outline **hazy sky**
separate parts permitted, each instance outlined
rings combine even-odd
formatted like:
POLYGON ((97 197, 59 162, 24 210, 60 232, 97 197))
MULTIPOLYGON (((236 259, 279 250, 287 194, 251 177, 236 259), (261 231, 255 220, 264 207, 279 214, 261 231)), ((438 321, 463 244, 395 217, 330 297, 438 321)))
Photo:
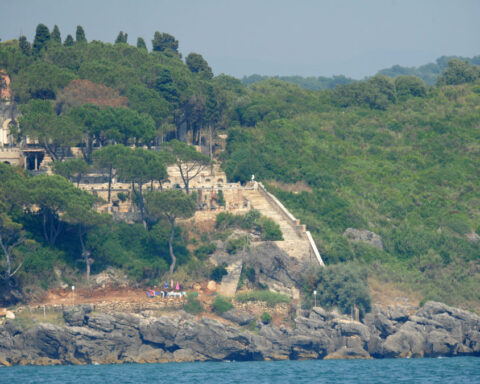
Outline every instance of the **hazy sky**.
POLYGON ((88 40, 114 41, 120 29, 128 33, 128 43, 135 44, 138 36, 143 37, 150 49, 154 31, 166 32, 175 36, 180 42, 179 48, 184 56, 191 52, 201 53, 216 73, 227 73, 238 77, 255 73, 273 75, 331 76, 341 74, 356 78, 372 75, 378 70, 396 64, 411 66, 422 65, 444 55, 474 56, 480 54, 480 0, 235 0, 0 0, 0 38, 4 41, 25 34, 32 41, 37 23, 44 23, 51 29, 55 23, 60 27, 63 40, 69 32, 73 36, 77 25, 83 25, 88 40))

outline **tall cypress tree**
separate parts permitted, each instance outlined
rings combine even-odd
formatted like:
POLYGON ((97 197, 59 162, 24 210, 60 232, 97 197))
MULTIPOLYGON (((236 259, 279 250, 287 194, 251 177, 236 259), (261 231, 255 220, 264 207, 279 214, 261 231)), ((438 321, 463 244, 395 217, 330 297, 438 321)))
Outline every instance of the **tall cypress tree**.
POLYGON ((31 51, 31 44, 28 42, 27 38, 23 35, 19 37, 19 47, 23 54, 28 55, 26 56, 30 55, 31 51))
POLYGON ((54 25, 54 27, 51 33, 51 40, 59 44, 61 44, 61 36, 59 28, 57 25, 54 25))
POLYGON ((65 40, 64 42, 64 46, 68 47, 69 46, 73 46, 75 42, 72 36, 69 34, 65 40))
POLYGON ((137 42, 137 48, 139 49, 143 49, 147 50, 147 47, 145 41, 142 37, 138 37, 137 42))
POLYGON ((37 53, 41 51, 46 45, 50 39, 50 33, 48 27, 43 24, 38 24, 33 44, 33 49, 34 53, 37 53))
POLYGON ((120 31, 115 41, 115 44, 122 43, 127 43, 128 35, 129 34, 122 32, 124 31, 120 31))
POLYGON ((86 43, 87 41, 83 27, 79 25, 76 30, 76 42, 79 43, 86 43))

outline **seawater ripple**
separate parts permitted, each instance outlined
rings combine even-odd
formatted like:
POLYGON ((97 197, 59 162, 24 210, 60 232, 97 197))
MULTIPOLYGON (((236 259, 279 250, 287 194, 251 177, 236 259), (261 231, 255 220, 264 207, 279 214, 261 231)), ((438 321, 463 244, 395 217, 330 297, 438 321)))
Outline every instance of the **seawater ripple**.
POLYGON ((13 382, 25 384, 37 384, 41 383, 58 384, 100 383, 104 384, 155 383, 181 384, 186 383, 200 383, 241 384, 250 383, 347 383, 442 383, 471 384, 480 383, 480 359, 476 357, 454 357, 456 358, 420 359, 338 360, 290 361, 264 362, 218 362, 196 363, 138 364, 71 366, 55 366, 39 367, 35 366, 7 367, 0 369, 1 382, 13 382))

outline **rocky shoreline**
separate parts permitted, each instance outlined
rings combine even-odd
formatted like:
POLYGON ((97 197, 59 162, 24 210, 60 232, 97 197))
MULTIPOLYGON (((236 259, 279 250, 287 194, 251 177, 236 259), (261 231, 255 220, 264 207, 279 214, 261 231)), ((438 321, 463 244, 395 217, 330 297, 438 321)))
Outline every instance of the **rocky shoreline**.
POLYGON ((353 321, 348 317, 316 307, 309 311, 298 310, 293 327, 275 326, 255 321, 248 312, 238 309, 232 310, 223 315, 227 320, 221 321, 207 317, 196 317, 181 311, 159 316, 146 313, 138 314, 128 314, 119 312, 101 313, 93 312, 91 307, 87 305, 64 311, 65 326, 42 323, 25 329, 18 326, 11 320, 0 326, 0 366, 25 365, 139 363, 235 360, 239 361, 264 360, 387 358, 394 357, 428 357, 465 355, 480 356, 480 316, 436 302, 429 302, 412 314, 399 306, 388 311, 378 306, 360 322, 353 321))

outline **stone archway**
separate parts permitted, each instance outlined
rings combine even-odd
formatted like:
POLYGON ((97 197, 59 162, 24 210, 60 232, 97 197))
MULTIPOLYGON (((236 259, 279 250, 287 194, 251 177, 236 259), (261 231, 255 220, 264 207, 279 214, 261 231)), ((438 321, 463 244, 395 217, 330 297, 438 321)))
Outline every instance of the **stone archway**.
POLYGON ((12 123, 12 119, 11 118, 7 118, 3 123, 0 129, 0 146, 5 146, 9 144, 13 144, 14 143, 10 143, 10 124, 12 123))

